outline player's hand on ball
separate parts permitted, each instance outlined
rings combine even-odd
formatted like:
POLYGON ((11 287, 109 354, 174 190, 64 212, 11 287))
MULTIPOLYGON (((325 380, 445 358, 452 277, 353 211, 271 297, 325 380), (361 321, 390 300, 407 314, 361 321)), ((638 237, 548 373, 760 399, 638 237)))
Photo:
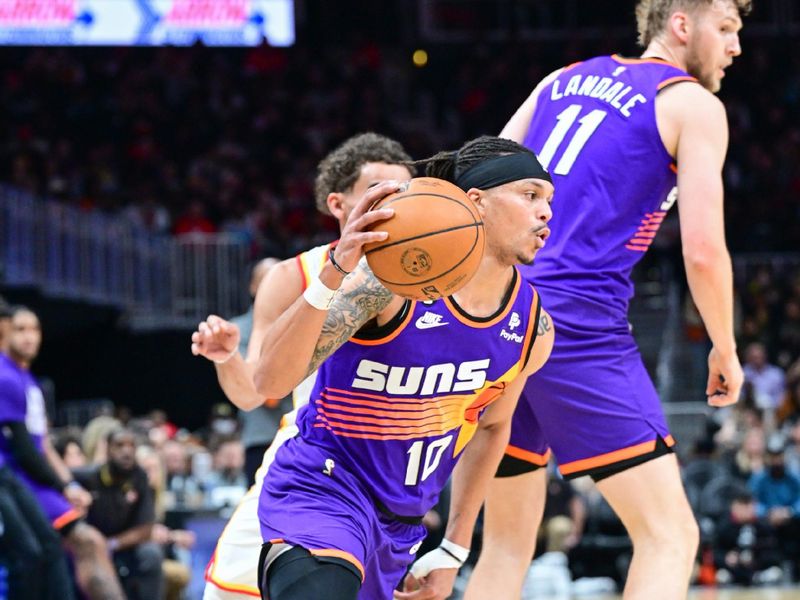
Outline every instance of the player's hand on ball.
POLYGON ((199 324, 197 330, 191 335, 191 351, 194 356, 203 356, 208 359, 217 362, 225 362, 237 351, 240 341, 240 332, 237 326, 215 315, 210 315, 207 319, 199 324))
POLYGON ((368 189, 352 210, 344 227, 334 253, 334 258, 337 264, 344 270, 349 272, 355 269, 363 254, 363 246, 369 243, 383 241, 388 237, 388 233, 381 231, 369 231, 372 225, 392 217, 394 213, 394 209, 386 208, 370 211, 370 207, 384 197, 400 190, 405 183, 394 181, 385 181, 368 189))
POLYGON ((708 404, 715 407, 723 407, 734 403, 738 401, 744 380, 744 374, 740 363, 735 353, 729 357, 722 357, 713 347, 708 357, 709 375, 706 392, 708 399, 708 404))

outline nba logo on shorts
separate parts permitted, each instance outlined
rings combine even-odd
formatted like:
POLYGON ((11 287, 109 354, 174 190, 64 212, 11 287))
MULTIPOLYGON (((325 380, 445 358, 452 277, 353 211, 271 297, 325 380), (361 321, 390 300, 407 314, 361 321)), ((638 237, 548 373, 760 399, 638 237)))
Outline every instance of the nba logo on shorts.
POLYGON ((508 325, 509 330, 513 331, 517 327, 519 326, 521 322, 519 314, 516 312, 512 312, 509 320, 508 325))

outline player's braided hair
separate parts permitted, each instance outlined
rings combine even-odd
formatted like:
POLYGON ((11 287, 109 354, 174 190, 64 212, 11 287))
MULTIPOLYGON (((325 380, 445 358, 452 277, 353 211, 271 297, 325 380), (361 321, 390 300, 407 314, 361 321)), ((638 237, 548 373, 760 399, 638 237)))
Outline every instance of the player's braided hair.
POLYGON ((412 160, 399 142, 375 133, 367 132, 349 138, 325 157, 320 163, 315 183, 315 198, 317 209, 324 214, 330 214, 327 204, 327 198, 330 193, 345 192, 350 189, 359 177, 363 165, 372 162, 409 166, 412 176, 415 172, 410 166, 412 160))
POLYGON ((426 175, 454 182, 458 176, 476 164, 498 156, 521 153, 530 153, 530 150, 511 140, 492 136, 482 136, 466 142, 458 151, 443 151, 427 159, 416 161, 412 165, 424 166, 426 175))
MULTIPOLYGON (((679 10, 690 12, 699 9, 709 7, 717 0, 639 0, 635 10, 636 14, 639 44, 644 47, 648 46, 650 42, 664 31, 670 15, 679 10)), ((741 15, 751 12, 752 0, 727 0, 735 5, 741 15)))

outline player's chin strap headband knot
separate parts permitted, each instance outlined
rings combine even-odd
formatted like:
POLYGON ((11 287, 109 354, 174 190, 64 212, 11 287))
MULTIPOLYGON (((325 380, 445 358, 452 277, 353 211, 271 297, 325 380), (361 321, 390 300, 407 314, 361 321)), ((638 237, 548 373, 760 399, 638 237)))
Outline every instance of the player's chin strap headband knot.
POLYGON ((474 188, 485 190, 511 182, 526 179, 541 179, 552 183, 551 177, 532 152, 524 152, 505 155, 500 156, 483 161, 471 167, 456 177, 455 183, 464 191, 474 188))

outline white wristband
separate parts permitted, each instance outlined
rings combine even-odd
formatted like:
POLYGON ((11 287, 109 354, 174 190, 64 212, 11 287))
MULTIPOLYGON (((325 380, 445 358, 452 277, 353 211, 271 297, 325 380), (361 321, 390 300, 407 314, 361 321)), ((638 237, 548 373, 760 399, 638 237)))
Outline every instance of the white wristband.
POLYGON ((225 358, 221 360, 214 360, 212 361, 216 364, 224 364, 228 362, 238 351, 238 348, 234 348, 234 350, 225 358))
POLYGON ((440 543, 440 547, 463 565, 466 561, 470 553, 470 549, 463 547, 444 538, 440 543))
POLYGON ((469 555, 469 549, 460 546, 444 539, 438 547, 422 556, 411 565, 410 572, 415 579, 425 577, 433 571, 441 569, 459 569, 464 563, 469 555))
POLYGON ((303 294, 303 298, 314 308, 320 310, 328 310, 332 303, 337 290, 332 290, 325 285, 318 277, 312 279, 309 285, 303 294))

